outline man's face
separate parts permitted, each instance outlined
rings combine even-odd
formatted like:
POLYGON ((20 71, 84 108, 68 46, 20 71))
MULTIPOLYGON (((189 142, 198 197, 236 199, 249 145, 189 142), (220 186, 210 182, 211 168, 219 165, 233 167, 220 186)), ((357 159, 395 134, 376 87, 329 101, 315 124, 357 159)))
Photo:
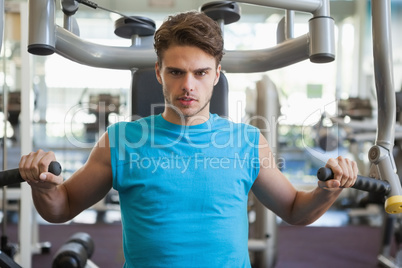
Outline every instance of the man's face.
POLYGON ((165 101, 165 110, 163 115, 166 120, 177 124, 196 124, 193 122, 205 122, 209 117, 209 105, 213 90, 214 85, 216 85, 219 79, 220 69, 220 65, 216 69, 216 62, 214 57, 206 53, 202 50, 193 46, 172 46, 164 52, 161 67, 157 62, 156 67, 157 80, 162 84, 165 101))

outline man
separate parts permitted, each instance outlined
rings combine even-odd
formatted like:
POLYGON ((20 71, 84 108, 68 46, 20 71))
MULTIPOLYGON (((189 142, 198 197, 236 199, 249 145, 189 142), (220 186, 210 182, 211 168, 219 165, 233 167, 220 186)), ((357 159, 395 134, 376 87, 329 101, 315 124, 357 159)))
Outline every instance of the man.
POLYGON ((318 187, 310 192, 297 191, 274 164, 272 153, 266 140, 256 128, 243 124, 236 124, 210 113, 209 106, 214 84, 218 82, 221 68, 220 63, 223 53, 223 40, 219 26, 202 13, 190 12, 169 17, 155 34, 155 46, 157 61, 155 65, 156 77, 163 87, 166 108, 162 114, 141 119, 134 122, 121 122, 110 126, 93 149, 85 165, 64 182, 62 177, 47 173, 48 164, 56 158, 52 152, 38 151, 22 157, 19 167, 22 177, 31 185, 34 204, 43 218, 51 222, 66 222, 104 197, 112 187, 119 191, 123 232, 123 245, 126 262, 125 267, 250 267, 247 245, 248 233, 247 198, 250 188, 264 205, 290 224, 305 225, 314 222, 332 205, 343 189, 353 185, 357 176, 357 163, 344 158, 330 159, 325 166, 332 168, 335 175, 333 180, 318 183, 318 187))

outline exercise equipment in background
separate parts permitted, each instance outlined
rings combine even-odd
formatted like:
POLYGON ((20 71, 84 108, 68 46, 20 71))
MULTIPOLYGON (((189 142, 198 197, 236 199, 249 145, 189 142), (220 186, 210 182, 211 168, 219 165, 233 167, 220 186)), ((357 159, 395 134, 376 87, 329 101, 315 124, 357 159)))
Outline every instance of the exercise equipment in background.
POLYGON ((95 246, 94 242, 92 238, 88 233, 82 232, 78 232, 71 236, 59 249, 54 256, 52 264, 52 268, 98 268, 90 259, 94 252, 95 246))
MULTIPOLYGON (((3 228, 1 239, 0 262, 0 268, 17 268, 22 267, 13 260, 18 248, 14 245, 8 242, 8 238, 6 234, 6 222, 3 217, 3 228)), ((19 172, 18 168, 14 169, 6 170, 0 172, 0 187, 3 187, 3 193, 5 188, 7 188, 7 186, 19 183, 24 182, 19 172)), ((62 170, 61 166, 58 162, 54 161, 49 164, 48 171, 56 175, 60 175, 62 170)), ((42 252, 49 252, 51 244, 45 241, 42 245, 42 252)), ((5 206, 3 204, 3 214, 6 214, 5 206)))
MULTIPOLYGON (((383 231, 380 251, 378 257, 378 263, 385 267, 401 267, 402 261, 402 249, 401 245, 402 223, 401 217, 402 209, 402 195, 401 182, 397 172, 397 167, 393 155, 393 149, 395 138, 396 114, 397 114, 395 89, 393 81, 393 69, 391 23, 391 5, 390 0, 371 0, 373 44, 374 69, 378 111, 377 117, 376 136, 374 145, 369 150, 368 155, 371 165, 369 177, 358 177, 356 184, 359 189, 377 193, 383 198, 385 211, 383 223, 383 231), (397 245, 397 252, 393 257, 391 253, 392 239, 394 235, 397 245)), ((322 171, 317 175, 324 178, 327 171, 322 171)))

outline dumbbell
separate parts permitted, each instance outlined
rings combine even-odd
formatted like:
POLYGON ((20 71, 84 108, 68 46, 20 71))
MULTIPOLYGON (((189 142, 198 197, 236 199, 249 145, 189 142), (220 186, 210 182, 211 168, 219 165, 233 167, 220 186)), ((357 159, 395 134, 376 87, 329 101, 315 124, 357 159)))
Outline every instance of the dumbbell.
POLYGON ((52 268, 84 268, 92 255, 94 251, 94 243, 90 235, 84 232, 78 232, 71 236, 60 248, 56 253, 53 259, 52 268))

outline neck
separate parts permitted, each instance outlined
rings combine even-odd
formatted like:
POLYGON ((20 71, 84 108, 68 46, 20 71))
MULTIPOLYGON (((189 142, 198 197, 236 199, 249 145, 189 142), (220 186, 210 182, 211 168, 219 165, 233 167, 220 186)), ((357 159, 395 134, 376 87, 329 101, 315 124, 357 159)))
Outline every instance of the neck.
POLYGON ((181 114, 181 115, 177 114, 177 113, 172 111, 170 112, 166 110, 162 113, 163 118, 167 121, 174 124, 179 125, 191 126, 195 125, 199 125, 204 123, 209 120, 210 116, 209 111, 206 113, 201 114, 201 113, 195 115, 187 116, 181 114))

